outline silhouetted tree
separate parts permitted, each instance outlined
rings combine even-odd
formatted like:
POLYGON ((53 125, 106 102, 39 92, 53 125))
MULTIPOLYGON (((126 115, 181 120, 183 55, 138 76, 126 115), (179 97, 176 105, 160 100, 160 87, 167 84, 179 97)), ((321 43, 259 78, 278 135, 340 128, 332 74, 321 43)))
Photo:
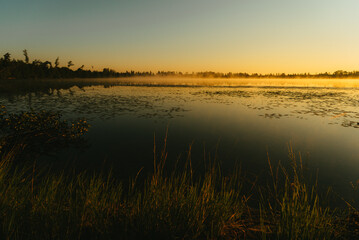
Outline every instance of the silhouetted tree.
POLYGON ((11 56, 10 58, 11 54, 10 53, 6 53, 5 55, 4 53, 4 61, 5 63, 9 63, 11 60, 11 56))
POLYGON ((57 57, 54 63, 55 64, 55 68, 58 68, 60 63, 59 62, 59 57, 57 57))
POLYGON ((70 61, 68 62, 67 67, 59 67, 59 57, 57 57, 54 63, 54 68, 51 62, 47 61, 43 62, 37 59, 30 63, 26 48, 23 52, 26 61, 11 59, 11 54, 9 53, 4 54, 2 58, 0 58, 0 79, 12 79, 19 78, 17 79, 42 78, 66 78, 81 77, 85 78, 96 77, 122 77, 145 76, 177 76, 190 77, 213 78, 359 78, 359 71, 354 71, 350 72, 341 70, 336 71, 333 73, 324 72, 326 73, 312 74, 308 73, 292 74, 279 73, 263 74, 254 73, 250 74, 241 72, 237 73, 227 72, 229 73, 210 72, 212 71, 186 73, 171 71, 158 71, 157 73, 149 72, 136 72, 132 70, 119 73, 109 68, 105 68, 101 71, 94 71, 92 66, 92 70, 84 70, 84 65, 83 65, 75 71, 69 68, 75 65, 70 61))
POLYGON ((25 57, 25 63, 28 64, 29 63, 29 59, 28 54, 26 48, 25 50, 24 48, 23 53, 25 57))
POLYGON ((43 65, 47 67, 45 68, 52 68, 52 63, 50 61, 46 61, 42 64, 45 64, 43 65))
POLYGON ((42 64, 42 62, 40 60, 36 59, 31 63, 36 66, 37 65, 38 66, 42 64))
POLYGON ((74 66, 73 62, 71 61, 69 61, 67 66, 68 66, 69 69, 71 67, 74 66))

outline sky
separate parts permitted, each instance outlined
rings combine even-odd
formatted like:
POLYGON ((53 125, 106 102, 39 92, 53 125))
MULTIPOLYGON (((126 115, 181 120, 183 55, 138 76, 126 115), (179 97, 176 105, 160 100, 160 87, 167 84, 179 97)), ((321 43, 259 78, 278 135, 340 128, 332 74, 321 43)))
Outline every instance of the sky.
POLYGON ((59 56, 61 65, 66 65, 67 61, 72 60, 75 68, 84 65, 88 69, 100 69, 108 67, 118 71, 134 70, 139 71, 172 71, 193 72, 204 71, 227 72, 274 73, 333 72, 337 70, 359 70, 359 0, 353 0, 179 0, 29 0, 0 0, 0 54, 11 53, 14 58, 23 59, 22 50, 27 49, 31 60, 37 59, 54 61, 59 56))

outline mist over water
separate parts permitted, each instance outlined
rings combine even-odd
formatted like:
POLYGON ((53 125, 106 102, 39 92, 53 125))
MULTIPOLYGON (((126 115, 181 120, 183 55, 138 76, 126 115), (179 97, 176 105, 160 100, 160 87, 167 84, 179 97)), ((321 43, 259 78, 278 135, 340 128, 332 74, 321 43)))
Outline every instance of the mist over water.
POLYGON ((167 77, 135 77, 133 78, 124 78, 118 81, 118 83, 132 85, 153 85, 180 86, 187 86, 230 87, 245 87, 243 86, 252 87, 316 87, 339 88, 359 88, 359 79, 309 79, 284 79, 279 78, 275 79, 259 78, 258 79, 252 78, 243 79, 231 78, 207 78, 167 77))

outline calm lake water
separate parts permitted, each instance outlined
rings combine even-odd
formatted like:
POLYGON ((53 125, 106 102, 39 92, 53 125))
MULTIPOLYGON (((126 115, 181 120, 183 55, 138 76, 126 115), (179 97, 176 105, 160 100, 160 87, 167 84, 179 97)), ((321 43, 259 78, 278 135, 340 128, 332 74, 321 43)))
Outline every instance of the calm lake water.
POLYGON ((78 163, 85 169, 99 169, 105 166, 111 166, 116 174, 122 177, 134 176, 140 168, 144 167, 144 171, 152 169, 154 140, 159 152, 167 131, 168 162, 185 161, 191 145, 191 156, 194 167, 200 169, 208 159, 218 159, 225 170, 231 169, 236 162, 241 164, 243 171, 247 174, 259 174, 267 169, 267 152, 273 161, 288 162, 288 145, 292 145, 296 152, 300 152, 307 167, 319 171, 321 182, 332 186, 337 189, 350 189, 349 182, 359 180, 359 95, 358 80, 252 80, 233 81, 223 80, 156 80, 152 79, 126 80, 74 80, 44 82, 18 81, 12 85, 7 83, 0 86, 0 104, 6 106, 9 112, 45 109, 62 113, 65 119, 87 118, 91 125, 87 138, 89 146, 81 150, 65 150, 50 158, 55 162, 65 158, 78 163))

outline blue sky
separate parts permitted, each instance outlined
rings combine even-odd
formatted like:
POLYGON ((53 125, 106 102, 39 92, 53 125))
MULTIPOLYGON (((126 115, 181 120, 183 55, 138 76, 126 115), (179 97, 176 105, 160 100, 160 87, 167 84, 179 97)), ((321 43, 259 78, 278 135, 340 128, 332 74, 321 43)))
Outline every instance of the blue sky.
POLYGON ((54 60, 58 55, 62 64, 71 60, 78 66, 83 64, 88 68, 93 65, 97 70, 107 66, 120 71, 131 69, 141 71, 171 70, 187 72, 208 70, 226 72, 316 72, 359 69, 359 18, 357 14, 359 10, 359 0, 304 0, 300 1, 288 0, 183 0, 179 1, 163 0, 140 0, 124 1, 104 0, 100 1, 66 0, 57 1, 53 0, 0 0, 0 55, 10 51, 15 58, 22 58, 22 49, 27 49, 31 59, 54 60))

